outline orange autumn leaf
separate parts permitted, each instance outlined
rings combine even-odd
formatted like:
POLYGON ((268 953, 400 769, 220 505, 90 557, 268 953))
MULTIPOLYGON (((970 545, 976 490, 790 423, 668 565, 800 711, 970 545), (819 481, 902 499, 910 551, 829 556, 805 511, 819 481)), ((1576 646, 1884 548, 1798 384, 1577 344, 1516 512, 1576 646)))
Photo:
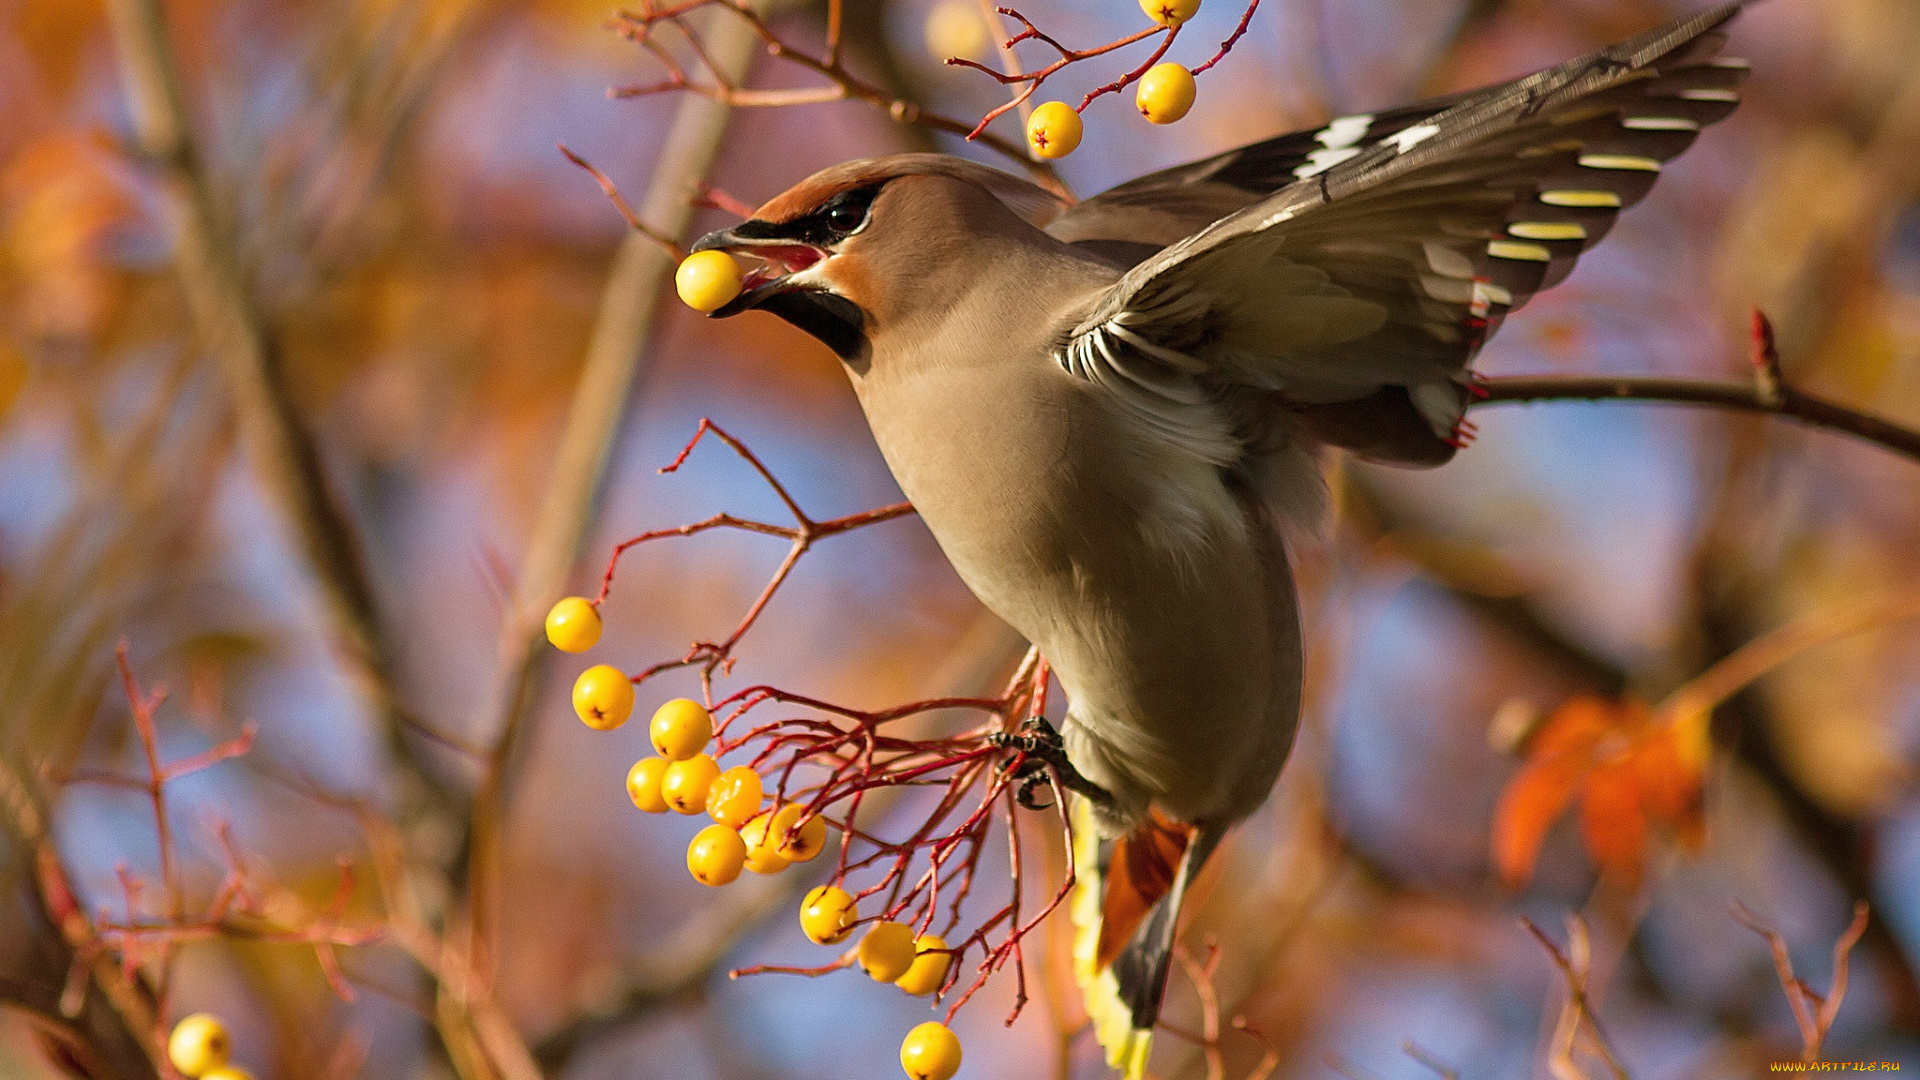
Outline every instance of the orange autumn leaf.
POLYGON ((1580 822, 1581 835, 1594 862, 1604 870, 1618 877, 1630 888, 1637 884, 1648 842, 1651 822, 1630 751, 1598 765, 1589 774, 1582 799, 1580 822))
POLYGON ((1700 802, 1704 756, 1685 741, 1693 732, 1681 725, 1656 719, 1644 702, 1582 696, 1568 700, 1544 722, 1526 747, 1526 762, 1505 789, 1495 815, 1492 833, 1492 862, 1506 884, 1518 887, 1530 879, 1548 830, 1579 799, 1581 836, 1596 864, 1631 887, 1637 885, 1655 829, 1672 830, 1689 849, 1697 850, 1704 838, 1700 802))
POLYGON ((1568 701, 1546 719, 1528 742, 1527 761, 1506 788, 1495 813, 1492 840, 1493 861, 1503 880, 1514 887, 1529 880, 1548 830, 1573 802, 1591 767, 1593 749, 1612 728, 1610 703, 1594 697, 1576 697, 1568 701))

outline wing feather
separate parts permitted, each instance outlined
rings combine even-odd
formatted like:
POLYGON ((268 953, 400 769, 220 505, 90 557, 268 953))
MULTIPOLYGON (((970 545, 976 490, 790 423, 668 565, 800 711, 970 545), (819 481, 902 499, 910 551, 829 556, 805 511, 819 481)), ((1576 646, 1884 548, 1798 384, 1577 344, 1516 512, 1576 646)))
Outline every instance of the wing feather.
MULTIPOLYGON (((1372 116, 1341 118, 1314 132, 1291 135, 1136 180, 1083 203, 1054 221, 1049 231, 1068 242, 1166 245, 1137 261, 1076 326, 1060 354, 1067 369, 1133 394, 1158 394, 1187 410, 1242 393, 1273 394, 1297 412, 1357 401, 1394 387, 1427 428, 1426 441, 1369 434, 1355 448, 1412 463, 1444 461, 1464 404, 1463 371, 1506 314, 1569 274, 1580 255, 1603 239, 1621 210, 1646 196, 1664 165, 1736 106, 1746 63, 1714 57, 1744 0, 1707 9, 1605 50, 1504 85, 1372 116), (1232 207, 1196 230, 1198 216, 1232 207)), ((1285 445, 1257 423, 1237 434, 1246 447, 1285 445)), ((1316 434, 1353 428, 1343 413, 1338 421, 1300 425, 1316 434)), ((1247 405, 1230 401, 1210 416, 1247 416, 1247 405)))

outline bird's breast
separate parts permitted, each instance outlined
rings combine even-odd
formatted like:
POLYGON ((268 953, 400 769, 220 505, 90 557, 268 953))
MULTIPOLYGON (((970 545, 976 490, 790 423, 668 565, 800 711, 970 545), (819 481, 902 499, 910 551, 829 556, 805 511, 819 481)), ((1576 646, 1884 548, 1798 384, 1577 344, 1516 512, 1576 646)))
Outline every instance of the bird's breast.
POLYGON ((1070 743, 1077 767, 1140 811, 1151 798, 1183 818, 1246 812, 1262 798, 1285 754, 1266 745, 1290 734, 1297 701, 1298 643, 1289 567, 1266 523, 1231 492, 1221 471, 1147 439, 1092 388, 1039 355, 1026 362, 925 364, 908 374, 888 367, 883 356, 855 382, 878 442, 899 482, 963 580, 985 605, 1043 649, 1069 695, 1070 743))

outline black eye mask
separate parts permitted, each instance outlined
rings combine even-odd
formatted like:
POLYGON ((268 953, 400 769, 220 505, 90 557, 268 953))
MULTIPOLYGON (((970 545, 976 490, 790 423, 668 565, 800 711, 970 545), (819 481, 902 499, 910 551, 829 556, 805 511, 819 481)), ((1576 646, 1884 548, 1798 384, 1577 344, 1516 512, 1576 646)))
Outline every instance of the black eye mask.
POLYGON ((883 185, 875 184, 838 193, 811 213, 785 222, 775 223, 750 220, 733 229, 735 235, 748 239, 785 239, 822 247, 831 247, 857 232, 866 225, 873 201, 883 185))

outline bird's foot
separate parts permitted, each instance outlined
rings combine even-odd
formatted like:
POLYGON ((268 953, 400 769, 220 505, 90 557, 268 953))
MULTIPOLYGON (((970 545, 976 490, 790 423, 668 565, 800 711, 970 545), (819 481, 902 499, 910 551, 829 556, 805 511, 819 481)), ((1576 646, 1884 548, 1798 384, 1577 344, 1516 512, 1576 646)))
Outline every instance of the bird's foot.
POLYGON ((1018 783, 1016 798, 1020 805, 1031 810, 1048 809, 1052 804, 1038 802, 1037 790, 1054 778, 1061 787, 1079 794, 1100 806, 1112 806, 1113 800, 1109 793, 1080 774, 1068 758, 1061 736, 1044 717, 1032 717, 1024 723, 1018 732, 995 732, 988 736, 989 744, 1001 749, 1013 751, 1015 755, 1007 766, 1018 783))

